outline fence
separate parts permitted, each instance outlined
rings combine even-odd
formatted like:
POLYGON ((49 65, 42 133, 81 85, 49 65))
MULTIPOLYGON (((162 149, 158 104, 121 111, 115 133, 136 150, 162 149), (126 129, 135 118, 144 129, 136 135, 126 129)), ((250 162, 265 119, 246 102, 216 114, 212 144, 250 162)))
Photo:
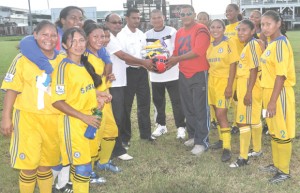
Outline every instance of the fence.
POLYGON ((0 26, 0 36, 4 36, 17 35, 24 35, 28 34, 29 30, 29 27, 27 26, 20 27, 14 26, 0 26))

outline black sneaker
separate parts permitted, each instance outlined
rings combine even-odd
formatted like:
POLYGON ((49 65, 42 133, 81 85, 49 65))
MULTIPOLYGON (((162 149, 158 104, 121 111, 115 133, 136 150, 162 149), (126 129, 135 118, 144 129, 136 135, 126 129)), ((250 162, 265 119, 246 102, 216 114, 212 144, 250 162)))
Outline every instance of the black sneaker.
POLYGON ((229 165, 229 167, 234 168, 242 167, 243 166, 248 165, 248 161, 249 159, 238 158, 236 161, 229 165))
POLYGON ((231 158, 231 151, 228 149, 224 149, 222 155, 221 159, 223 163, 224 162, 229 161, 231 158))
POLYGON ((272 177, 274 178, 269 179, 269 182, 272 183, 277 183, 282 182, 290 178, 290 175, 288 174, 286 174, 280 171, 276 171, 278 172, 272 177))
POLYGON ((239 128, 236 126, 231 126, 231 134, 238 134, 239 132, 239 128))
POLYGON ((278 169, 273 165, 275 164, 271 164, 267 166, 263 166, 259 167, 259 170, 263 172, 269 172, 274 173, 278 172, 278 169))
POLYGON ((267 135, 268 135, 268 125, 265 123, 263 127, 263 131, 262 132, 267 135))
POLYGON ((221 140, 217 141, 219 142, 213 143, 210 147, 210 148, 216 150, 217 149, 221 149, 223 146, 223 141, 221 140))
POLYGON ((71 184, 67 183, 64 187, 59 189, 55 188, 56 189, 55 193, 73 193, 73 189, 71 184))

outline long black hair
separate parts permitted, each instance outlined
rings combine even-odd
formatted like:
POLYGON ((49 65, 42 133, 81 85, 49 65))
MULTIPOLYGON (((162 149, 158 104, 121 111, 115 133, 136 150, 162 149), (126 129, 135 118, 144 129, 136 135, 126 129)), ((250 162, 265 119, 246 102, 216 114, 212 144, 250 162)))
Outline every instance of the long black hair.
POLYGON ((83 9, 80 8, 76 6, 68 6, 64 8, 63 8, 60 13, 59 18, 55 23, 58 27, 62 28, 63 26, 62 22, 61 21, 62 19, 66 19, 66 18, 69 14, 69 12, 75 9, 79 10, 82 14, 84 17, 84 13, 83 9))
MULTIPOLYGON (((96 73, 94 68, 93 66, 88 60, 87 56, 84 56, 82 53, 81 58, 81 62, 84 66, 92 78, 94 83, 94 85, 96 88, 103 83, 102 82, 101 76, 100 76, 96 73)), ((74 27, 65 31, 62 38, 62 43, 66 44, 68 39, 73 39, 75 32, 77 32, 82 35, 87 40, 85 32, 82 29, 74 27)), ((64 48, 67 50, 71 47, 72 47, 72 45, 68 48, 64 48)))

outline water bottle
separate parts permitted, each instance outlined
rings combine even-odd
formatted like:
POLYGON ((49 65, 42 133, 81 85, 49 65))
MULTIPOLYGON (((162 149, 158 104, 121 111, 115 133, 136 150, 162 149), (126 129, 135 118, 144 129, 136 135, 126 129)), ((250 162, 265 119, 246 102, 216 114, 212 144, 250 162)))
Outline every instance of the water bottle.
MULTIPOLYGON (((94 139, 96 134, 96 132, 98 128, 96 128, 92 126, 88 125, 88 126, 84 134, 85 137, 89 139, 94 139)), ((95 108, 93 109, 92 110, 93 114, 95 117, 96 115, 99 121, 102 117, 102 113, 101 110, 100 110, 96 108, 95 108)))

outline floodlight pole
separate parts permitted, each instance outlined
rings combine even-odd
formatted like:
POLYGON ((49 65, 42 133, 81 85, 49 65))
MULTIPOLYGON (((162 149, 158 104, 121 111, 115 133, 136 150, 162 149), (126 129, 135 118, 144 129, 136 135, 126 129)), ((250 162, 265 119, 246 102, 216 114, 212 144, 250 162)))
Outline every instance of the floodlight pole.
POLYGON ((191 0, 191 6, 193 6, 193 0, 191 0))
POLYGON ((30 0, 28 0, 29 12, 29 24, 30 22, 29 27, 29 34, 32 34, 33 30, 32 19, 31 8, 30 4, 30 0))

